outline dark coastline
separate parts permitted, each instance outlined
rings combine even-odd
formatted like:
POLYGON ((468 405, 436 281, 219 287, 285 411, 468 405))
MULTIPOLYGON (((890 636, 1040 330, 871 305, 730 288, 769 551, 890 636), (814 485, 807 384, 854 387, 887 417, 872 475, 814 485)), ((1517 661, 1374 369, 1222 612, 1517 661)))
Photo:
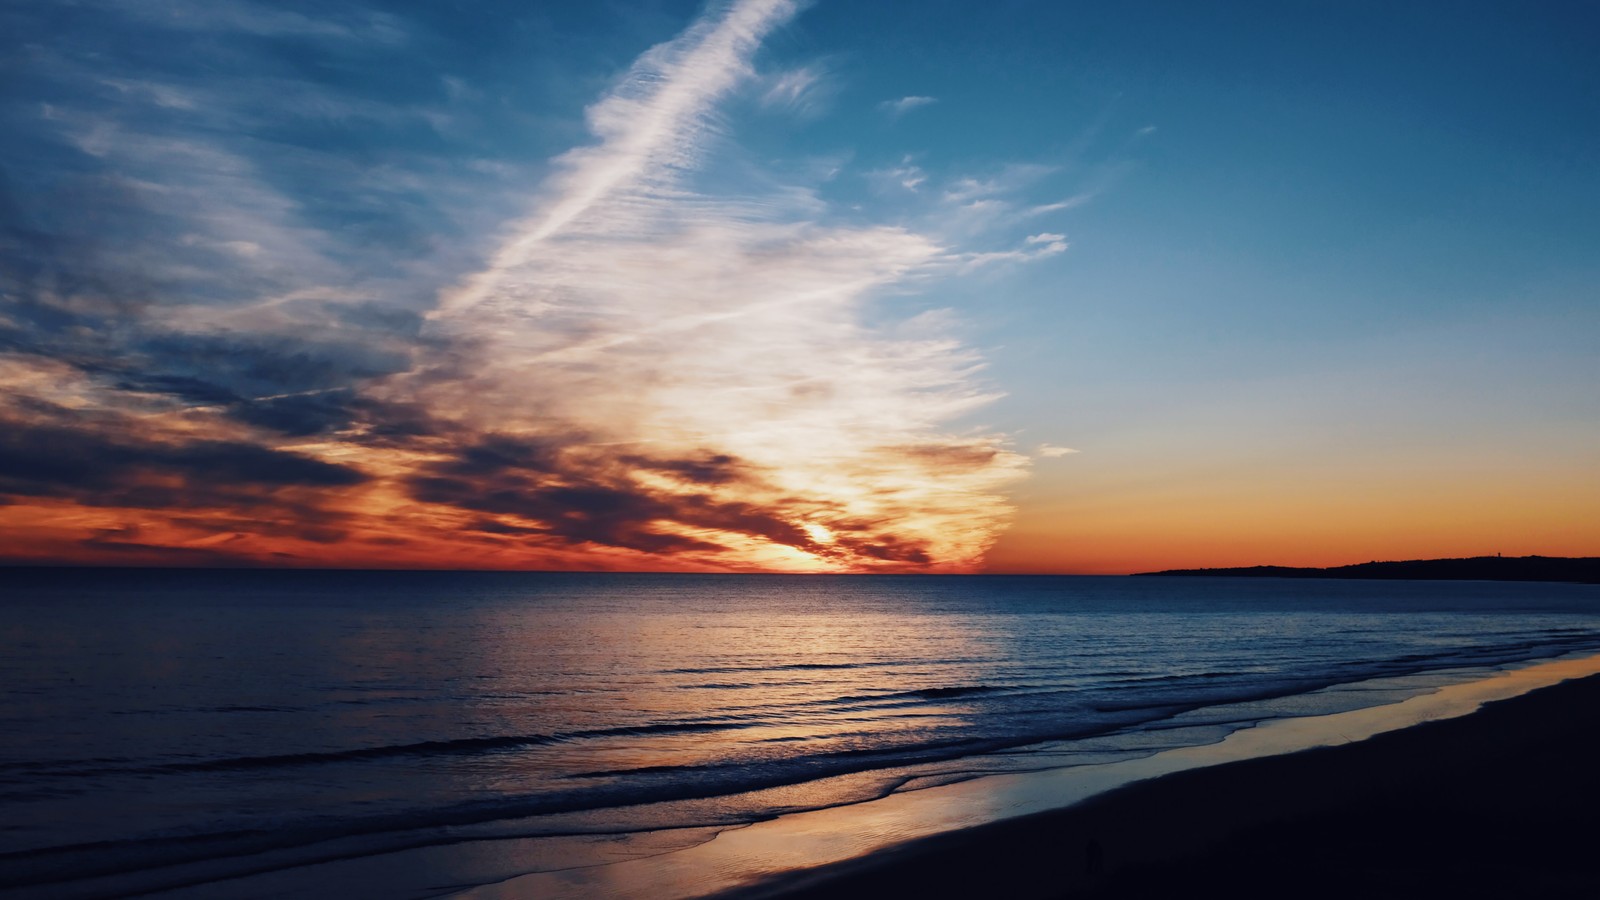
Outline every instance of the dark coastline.
POLYGON ((1368 579, 1522 581, 1600 583, 1600 557, 1574 558, 1532 556, 1522 557, 1501 557, 1495 556, 1452 559, 1378 561, 1328 568, 1269 566, 1166 570, 1155 572, 1137 573, 1135 577, 1183 576, 1368 579))
POLYGON ((1594 818, 1600 799, 1600 769, 1593 754, 1600 736, 1600 677, 1595 675, 1486 705, 1474 714, 1379 735, 1367 741, 1187 771, 1124 787, 1070 808, 927 839, 726 896, 796 899, 885 897, 1162 898, 1188 896, 1273 897, 1495 897, 1588 895, 1600 881, 1594 818))

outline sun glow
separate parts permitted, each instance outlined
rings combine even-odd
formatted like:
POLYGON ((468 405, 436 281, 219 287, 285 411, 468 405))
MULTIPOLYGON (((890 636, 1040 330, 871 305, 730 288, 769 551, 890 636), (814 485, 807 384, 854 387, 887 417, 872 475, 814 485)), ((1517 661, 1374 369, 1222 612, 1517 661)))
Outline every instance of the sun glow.
POLYGON ((833 532, 825 526, 815 523, 804 523, 803 527, 813 540, 820 544, 830 544, 835 543, 836 538, 833 532))

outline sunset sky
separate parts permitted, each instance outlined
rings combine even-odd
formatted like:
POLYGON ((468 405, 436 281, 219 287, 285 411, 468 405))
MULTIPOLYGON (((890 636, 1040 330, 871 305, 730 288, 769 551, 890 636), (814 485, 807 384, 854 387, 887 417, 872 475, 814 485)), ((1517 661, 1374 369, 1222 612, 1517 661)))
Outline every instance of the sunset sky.
POLYGON ((1205 565, 1331 565, 1377 559, 1493 554, 1600 555, 1600 6, 1566 3, 818 2, 251 3, 244 0, 59 0, 0 8, 0 560, 15 562, 749 571, 1116 572, 1205 565))

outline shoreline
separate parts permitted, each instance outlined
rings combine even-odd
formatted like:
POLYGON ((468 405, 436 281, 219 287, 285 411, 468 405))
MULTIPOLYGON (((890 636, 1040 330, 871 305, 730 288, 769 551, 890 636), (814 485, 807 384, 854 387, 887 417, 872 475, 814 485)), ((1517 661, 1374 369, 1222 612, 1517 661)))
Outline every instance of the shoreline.
POLYGON ((1118 787, 1068 807, 927 837, 872 854, 710 895, 723 900, 919 897, 1114 898, 1179 896, 1197 890, 1240 896, 1515 896, 1533 893, 1579 893, 1600 878, 1592 859, 1592 819, 1600 793, 1600 767, 1590 762, 1600 734, 1600 674, 1592 674, 1490 702, 1463 716, 1426 721, 1349 743, 1188 769, 1118 787))
MULTIPOLYGON (((1220 742, 1178 747, 1123 761, 991 776, 889 796, 860 804, 794 813, 719 833, 712 840, 678 851, 587 868, 529 873, 454 894, 474 900, 548 900, 559 897, 664 898, 710 897, 727 900, 900 896, 941 897, 1061 897, 1105 888, 1106 876, 1086 876, 1088 841, 1098 843, 1105 873, 1172 861, 1206 848, 1209 842, 1270 820, 1315 810, 1351 792, 1321 773, 1319 753, 1360 748, 1354 777, 1369 783, 1393 783, 1389 773, 1417 768, 1384 755, 1391 743, 1416 741, 1421 734, 1435 756, 1448 754, 1431 726, 1445 724, 1470 736, 1482 730, 1484 704, 1505 700, 1511 705, 1545 688, 1584 677, 1584 702, 1600 710, 1600 655, 1539 660, 1391 703, 1316 716, 1276 718, 1233 732, 1220 742), (1196 793, 1191 781, 1217 786, 1208 798, 1196 793)), ((1537 699, 1520 707, 1540 710, 1522 717, 1550 726, 1549 703, 1537 699)), ((1523 726, 1519 735, 1541 731, 1523 726)))

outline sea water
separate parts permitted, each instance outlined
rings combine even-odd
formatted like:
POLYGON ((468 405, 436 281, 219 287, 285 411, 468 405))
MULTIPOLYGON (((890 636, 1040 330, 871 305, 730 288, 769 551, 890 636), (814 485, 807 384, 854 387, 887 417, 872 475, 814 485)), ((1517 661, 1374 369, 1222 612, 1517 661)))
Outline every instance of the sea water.
POLYGON ((1212 742, 1261 721, 1383 704, 1529 660, 1600 651, 1600 585, 1194 578, 647 575, 623 574, 34 570, 0 571, 0 886, 28 896, 109 896, 188 884, 219 895, 264 878, 404 851, 415 864, 387 867, 372 896, 428 896, 529 871, 594 865, 781 815, 994 775, 1103 761, 1212 742))

